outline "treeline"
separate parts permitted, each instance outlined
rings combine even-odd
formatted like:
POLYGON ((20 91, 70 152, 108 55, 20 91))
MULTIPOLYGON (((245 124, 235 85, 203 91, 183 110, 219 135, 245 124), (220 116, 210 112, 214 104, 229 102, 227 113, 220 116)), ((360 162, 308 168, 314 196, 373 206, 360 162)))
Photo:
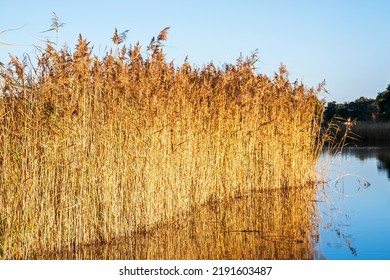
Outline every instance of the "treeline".
POLYGON ((351 102, 337 103, 334 101, 328 103, 326 107, 324 115, 324 119, 326 122, 332 120, 336 116, 344 119, 348 119, 360 121, 390 121, 390 83, 384 91, 379 93, 375 99, 371 98, 361 97, 351 102))

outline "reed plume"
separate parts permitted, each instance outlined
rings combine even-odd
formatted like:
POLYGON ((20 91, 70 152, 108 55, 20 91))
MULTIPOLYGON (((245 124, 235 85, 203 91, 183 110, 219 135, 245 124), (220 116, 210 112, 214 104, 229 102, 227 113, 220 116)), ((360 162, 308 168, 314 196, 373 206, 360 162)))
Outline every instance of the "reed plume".
MULTIPOLYGON (((321 148, 320 129, 323 107, 315 89, 307 89, 302 83, 290 83, 284 66, 272 77, 257 73, 254 67, 256 55, 219 67, 211 63, 197 69, 185 61, 180 67, 166 61, 161 42, 167 39, 168 26, 151 43, 145 57, 139 43, 99 58, 92 53, 90 43, 80 35, 75 51, 64 48, 57 50, 49 44, 38 56, 36 63, 29 65, 27 61, 12 57, 9 66, 1 68, 0 125, 0 252, 3 259, 26 259, 40 251, 72 250, 80 245, 107 243, 121 237, 130 237, 136 232, 148 231, 176 218, 185 216, 190 210, 210 202, 279 189, 291 190, 310 184, 317 179, 316 164, 321 148)), ((115 30, 113 41, 117 46, 127 37, 115 30)))

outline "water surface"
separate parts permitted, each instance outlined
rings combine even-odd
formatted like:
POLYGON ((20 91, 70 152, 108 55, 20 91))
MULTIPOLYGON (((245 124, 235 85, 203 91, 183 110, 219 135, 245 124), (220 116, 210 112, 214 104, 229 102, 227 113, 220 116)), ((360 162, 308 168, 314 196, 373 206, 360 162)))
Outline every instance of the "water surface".
POLYGON ((319 253, 320 258, 331 259, 383 259, 390 260, 390 148, 361 147, 359 148, 345 148, 341 155, 329 156, 325 153, 321 157, 321 163, 327 165, 329 170, 327 177, 328 183, 321 187, 318 195, 321 221, 319 229, 320 240, 316 247, 319 253))

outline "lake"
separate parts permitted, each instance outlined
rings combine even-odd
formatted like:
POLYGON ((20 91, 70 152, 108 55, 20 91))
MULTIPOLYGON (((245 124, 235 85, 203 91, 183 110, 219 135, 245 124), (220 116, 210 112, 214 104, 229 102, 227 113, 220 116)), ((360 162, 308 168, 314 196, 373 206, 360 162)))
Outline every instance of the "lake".
POLYGON ((34 258, 53 259, 156 259, 160 260, 177 259, 275 259, 279 260, 284 259, 390 259, 390 148, 345 148, 342 154, 336 156, 323 153, 319 162, 318 169, 326 183, 309 185, 302 188, 291 188, 268 192, 260 192, 220 202, 212 201, 187 213, 183 213, 169 223, 161 225, 148 232, 140 232, 122 240, 116 240, 110 244, 84 246, 68 252, 52 253, 41 252, 34 258))
POLYGON ((320 163, 327 165, 329 170, 327 177, 328 183, 321 187, 318 194, 320 216, 322 220, 319 228, 319 241, 316 247, 319 258, 348 260, 359 259, 369 260, 390 259, 390 148, 363 147, 355 148, 350 147, 343 150, 342 154, 335 156, 328 156, 323 152, 320 163))

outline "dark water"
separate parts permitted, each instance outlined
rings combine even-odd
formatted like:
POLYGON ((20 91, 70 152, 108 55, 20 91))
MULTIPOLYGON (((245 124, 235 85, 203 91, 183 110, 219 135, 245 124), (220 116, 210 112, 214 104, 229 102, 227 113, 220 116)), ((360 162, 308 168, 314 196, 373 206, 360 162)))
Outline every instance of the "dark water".
POLYGON ((330 156, 323 154, 320 164, 327 164, 329 171, 327 177, 328 183, 321 187, 318 196, 320 212, 321 221, 319 229, 320 239, 316 246, 319 258, 348 260, 359 259, 369 260, 373 259, 377 260, 381 259, 390 260, 390 148, 345 148, 341 154, 336 156, 330 156))

